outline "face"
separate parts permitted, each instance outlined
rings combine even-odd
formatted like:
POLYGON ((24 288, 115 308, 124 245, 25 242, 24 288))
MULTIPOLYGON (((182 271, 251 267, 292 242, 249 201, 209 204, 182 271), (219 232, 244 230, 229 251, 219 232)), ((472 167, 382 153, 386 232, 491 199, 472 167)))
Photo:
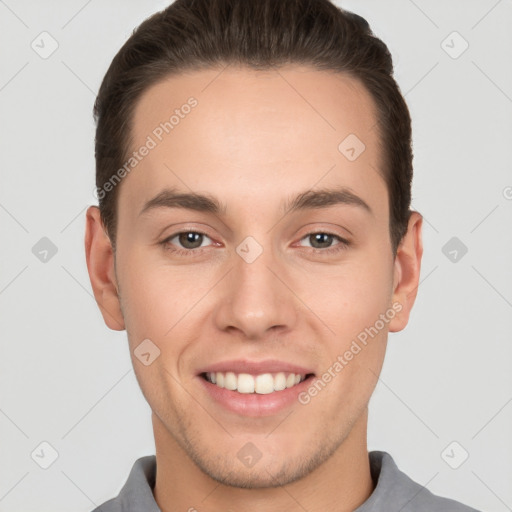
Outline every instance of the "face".
POLYGON ((399 330, 406 324, 411 296, 399 287, 408 274, 393 256, 389 232, 389 205, 386 185, 379 171, 382 159, 373 100, 360 83, 347 76, 295 66, 264 72, 230 66, 220 73, 220 69, 196 71, 171 77, 148 89, 137 104, 133 125, 133 150, 150 147, 120 184, 114 282, 119 294, 119 323, 105 319, 112 328, 126 328, 136 377, 152 410, 157 446, 180 451, 207 475, 229 485, 259 487, 289 483, 310 473, 352 438, 362 439, 367 405, 383 362, 388 331, 399 330), (172 128, 163 124, 175 113, 172 128))

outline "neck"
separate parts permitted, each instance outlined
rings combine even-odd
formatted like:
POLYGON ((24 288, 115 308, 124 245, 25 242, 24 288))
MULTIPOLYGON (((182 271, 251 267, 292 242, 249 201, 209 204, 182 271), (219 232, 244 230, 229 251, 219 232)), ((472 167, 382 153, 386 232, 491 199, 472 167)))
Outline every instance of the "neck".
POLYGON ((364 503, 374 490, 374 484, 371 477, 366 439, 367 431, 367 409, 356 422, 348 436, 330 458, 304 478, 281 487, 249 489, 236 488, 219 483, 201 471, 176 442, 156 415, 152 414, 155 439, 157 468, 155 485, 153 493, 156 501, 162 512, 188 511, 193 512, 217 512, 234 510, 276 512, 284 510, 292 512, 318 512, 329 510, 340 512, 351 512, 364 503))

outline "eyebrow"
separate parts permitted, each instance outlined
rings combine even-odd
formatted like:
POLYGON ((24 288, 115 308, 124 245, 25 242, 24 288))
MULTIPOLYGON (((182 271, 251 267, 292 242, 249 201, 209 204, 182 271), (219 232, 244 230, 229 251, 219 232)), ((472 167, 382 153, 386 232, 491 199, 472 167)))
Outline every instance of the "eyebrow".
MULTIPOLYGON (((310 209, 319 209, 341 204, 355 206, 360 208, 373 215, 371 208, 364 200, 355 194, 348 187, 336 187, 332 188, 313 189, 305 191, 287 200, 282 206, 283 213, 299 211, 310 209)), ((157 195, 145 203, 139 214, 139 216, 149 211, 161 208, 180 208, 219 215, 225 215, 227 207, 212 195, 207 194, 189 193, 181 192, 176 189, 169 188, 162 191, 157 195)))

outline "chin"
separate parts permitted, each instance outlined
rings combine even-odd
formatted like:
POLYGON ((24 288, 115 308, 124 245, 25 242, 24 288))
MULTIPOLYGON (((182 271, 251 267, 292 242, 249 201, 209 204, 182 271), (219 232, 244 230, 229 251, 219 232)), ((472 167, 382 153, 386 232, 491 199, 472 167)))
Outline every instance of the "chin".
POLYGON ((196 444, 187 451, 189 456, 200 470, 218 483, 232 487, 248 489, 274 488, 293 483, 306 477, 329 458, 336 450, 341 442, 331 438, 324 438, 322 443, 309 443, 309 449, 306 453, 303 444, 295 455, 291 457, 289 453, 281 453, 278 449, 276 454, 271 456, 262 453, 259 459, 251 467, 247 467, 241 460, 244 456, 238 456, 236 452, 231 456, 226 455, 209 457, 205 457, 203 452, 199 452, 201 447, 196 444))

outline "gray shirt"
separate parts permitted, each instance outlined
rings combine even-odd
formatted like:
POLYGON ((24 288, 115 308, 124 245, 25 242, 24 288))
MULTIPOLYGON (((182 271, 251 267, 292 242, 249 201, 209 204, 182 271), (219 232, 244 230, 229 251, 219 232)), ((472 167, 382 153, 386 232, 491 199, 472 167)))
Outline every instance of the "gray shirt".
MULTIPOLYGON (((453 500, 433 495, 429 490, 413 481, 404 473, 399 470, 393 459, 388 453, 380 451, 369 452, 371 474, 376 486, 370 497, 353 512, 479 512, 474 509, 453 500)), ((152 455, 140 458, 135 462, 129 475, 128 479, 117 497, 106 502, 91 512, 161 512, 153 496, 156 472, 156 457, 152 455)))

